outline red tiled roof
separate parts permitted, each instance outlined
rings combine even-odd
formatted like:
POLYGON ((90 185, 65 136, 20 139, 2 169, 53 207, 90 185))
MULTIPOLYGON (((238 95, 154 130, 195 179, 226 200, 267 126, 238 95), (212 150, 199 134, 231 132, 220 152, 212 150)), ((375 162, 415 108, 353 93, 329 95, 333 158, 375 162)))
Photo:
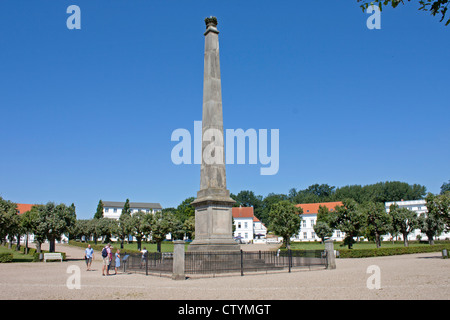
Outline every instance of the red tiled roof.
POLYGON ((253 211, 253 207, 233 207, 232 210, 232 214, 233 218, 253 218, 254 216, 253 211))
POLYGON ((22 214, 26 212, 31 210, 32 206, 34 206, 34 204, 17 204, 17 207, 16 207, 18 211, 18 214, 22 214))
POLYGON ((317 203, 297 204, 296 207, 300 207, 303 209, 303 213, 304 215, 309 214, 317 214, 319 209, 319 206, 323 206, 327 207, 330 211, 332 208, 334 212, 336 206, 341 206, 344 204, 343 203, 339 201, 337 202, 331 202, 317 203))

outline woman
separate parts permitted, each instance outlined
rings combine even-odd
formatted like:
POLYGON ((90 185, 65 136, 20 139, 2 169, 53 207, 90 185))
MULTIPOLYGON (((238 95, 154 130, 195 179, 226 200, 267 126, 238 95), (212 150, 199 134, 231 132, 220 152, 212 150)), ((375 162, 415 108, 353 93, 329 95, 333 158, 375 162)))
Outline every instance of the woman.
POLYGON ((118 248, 117 251, 115 254, 115 274, 117 274, 117 268, 120 267, 120 251, 118 248))

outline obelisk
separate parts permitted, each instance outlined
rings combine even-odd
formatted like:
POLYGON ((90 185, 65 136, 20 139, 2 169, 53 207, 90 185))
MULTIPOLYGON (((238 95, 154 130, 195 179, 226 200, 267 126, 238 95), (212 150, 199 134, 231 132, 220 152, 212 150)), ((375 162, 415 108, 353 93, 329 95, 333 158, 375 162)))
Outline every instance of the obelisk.
POLYGON ((222 102, 218 36, 217 21, 215 17, 205 18, 206 27, 205 38, 204 71, 202 129, 202 156, 200 186, 196 199, 192 204, 195 208, 195 239, 188 248, 189 251, 211 251, 237 251, 241 248, 232 238, 232 207, 235 202, 226 188, 226 177, 224 147, 222 102))

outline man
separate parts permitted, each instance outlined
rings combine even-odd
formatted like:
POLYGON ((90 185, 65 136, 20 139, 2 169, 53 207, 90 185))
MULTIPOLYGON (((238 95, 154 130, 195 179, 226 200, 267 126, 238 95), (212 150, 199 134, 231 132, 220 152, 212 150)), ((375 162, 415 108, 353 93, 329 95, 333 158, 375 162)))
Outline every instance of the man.
POLYGON ((85 251, 84 256, 87 268, 87 271, 90 271, 90 266, 91 268, 92 261, 94 257, 94 250, 92 249, 90 244, 88 244, 88 246, 85 251))
POLYGON ((110 259, 112 253, 111 248, 111 244, 109 243, 104 247, 102 251, 102 257, 103 261, 102 270, 102 275, 105 276, 105 272, 106 270, 106 275, 109 275, 109 271, 110 259))

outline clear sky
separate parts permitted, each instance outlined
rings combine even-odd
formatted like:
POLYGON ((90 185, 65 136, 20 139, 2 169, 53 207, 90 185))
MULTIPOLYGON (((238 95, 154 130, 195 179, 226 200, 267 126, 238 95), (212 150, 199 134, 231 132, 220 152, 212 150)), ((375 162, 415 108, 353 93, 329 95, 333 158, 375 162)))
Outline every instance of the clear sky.
POLYGON ((227 187, 233 194, 246 189, 265 196, 270 192, 286 193, 292 188, 303 189, 314 183, 326 183, 337 187, 353 184, 366 184, 394 180, 425 185, 430 192, 437 193, 442 183, 450 180, 450 106, 448 92, 450 28, 439 22, 439 18, 417 10, 419 5, 414 1, 396 9, 384 8, 381 14, 381 30, 370 30, 366 27, 367 13, 363 13, 356 1, 291 1, 233 0, 229 1, 83 0, 1 0, 0 5, 0 196, 18 203, 76 203, 78 218, 92 218, 99 199, 113 201, 159 202, 164 207, 176 206, 189 196, 196 196, 200 183, 200 165, 174 165, 171 160, 171 150, 177 144, 170 139, 174 129, 185 128, 193 133, 194 121, 201 120, 203 80, 204 18, 213 15, 218 17, 224 120, 224 128, 280 129, 279 172, 271 176, 260 176, 260 165, 227 165, 227 187), (73 3, 81 8, 81 30, 68 30, 66 8, 73 3))

